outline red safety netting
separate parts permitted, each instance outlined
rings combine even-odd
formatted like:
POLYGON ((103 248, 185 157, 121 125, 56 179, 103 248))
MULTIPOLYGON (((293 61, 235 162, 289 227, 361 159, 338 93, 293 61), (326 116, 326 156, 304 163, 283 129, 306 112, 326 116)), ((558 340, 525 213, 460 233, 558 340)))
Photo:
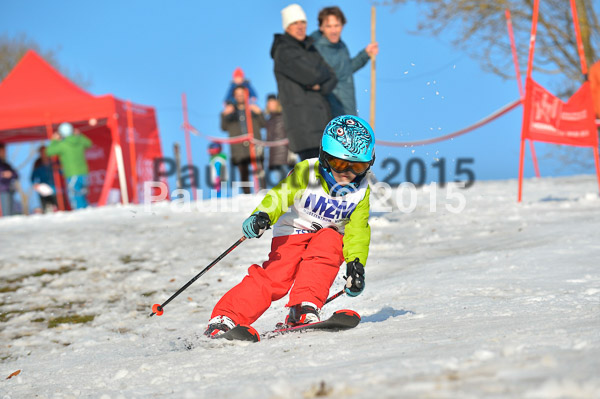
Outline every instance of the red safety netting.
POLYGON ((521 104, 521 100, 519 99, 506 105, 489 115, 476 122, 471 125, 446 135, 441 136, 429 139, 406 142, 396 142, 380 140, 376 140, 376 144, 379 145, 397 147, 407 147, 418 146, 436 143, 452 139, 470 132, 502 116, 515 108, 521 104))
MULTIPOLYGON (((452 139, 470 132, 504 115, 521 104, 521 100, 517 99, 495 111, 491 114, 472 124, 466 127, 445 135, 427 139, 403 142, 399 141, 376 140, 376 145, 395 147, 409 147, 425 145, 436 143, 452 139)), ((250 139, 246 136, 240 136, 232 138, 224 138, 207 135, 203 133, 194 127, 188 124, 187 127, 193 134, 204 136, 207 140, 224 144, 234 144, 247 141, 251 141, 255 144, 264 147, 274 147, 288 144, 288 139, 284 139, 273 141, 266 141, 255 139, 250 139)))

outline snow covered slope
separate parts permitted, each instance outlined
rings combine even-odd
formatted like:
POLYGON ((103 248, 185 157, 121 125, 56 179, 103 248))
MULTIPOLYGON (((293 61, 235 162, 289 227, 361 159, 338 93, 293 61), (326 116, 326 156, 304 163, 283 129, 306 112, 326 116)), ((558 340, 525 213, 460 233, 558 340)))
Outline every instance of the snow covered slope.
MULTIPOLYGON (((374 398, 422 397, 435 398, 599 398, 600 390, 600 201, 594 176, 525 181, 524 203, 516 204, 516 181, 479 182, 464 192, 467 207, 459 214, 448 212, 442 191, 437 197, 436 212, 430 212, 430 193, 419 189, 415 212, 374 213, 371 220, 373 234, 364 294, 356 298, 340 297, 323 309, 325 316, 340 308, 353 308, 364 317, 357 328, 341 333, 319 332, 287 335, 253 344, 198 339, 219 296, 242 279, 249 264, 266 260, 271 238, 269 233, 257 240, 248 240, 166 307, 164 316, 148 318, 152 304, 165 300, 241 236, 241 223, 260 198, 247 196, 237 211, 209 212, 194 208, 189 212, 161 203, 148 212, 142 206, 110 207, 44 216, 1 218, 0 228, 0 398, 140 397, 229 398, 374 398), (196 341, 195 349, 184 350, 183 340, 196 341), (22 373, 6 380, 17 369, 22 373)), ((285 316, 285 299, 274 304, 254 326, 260 331, 270 329, 285 316)), ((331 292, 341 289, 343 269, 331 292)), ((235 200, 225 199, 219 205, 233 206, 235 200)))

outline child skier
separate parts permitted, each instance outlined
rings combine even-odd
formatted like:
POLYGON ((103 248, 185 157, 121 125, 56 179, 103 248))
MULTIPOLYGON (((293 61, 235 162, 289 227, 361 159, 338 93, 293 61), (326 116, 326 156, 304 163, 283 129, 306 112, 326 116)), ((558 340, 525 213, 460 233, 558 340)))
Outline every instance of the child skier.
POLYGON ((212 187, 217 193, 217 197, 220 198, 221 196, 221 183, 227 181, 227 156, 222 151, 222 144, 215 142, 209 143, 208 152, 210 156, 209 164, 210 170, 210 180, 212 187))
POLYGON ((214 338, 239 324, 250 325, 265 312, 273 301, 278 300, 290 292, 288 306, 290 310, 285 322, 290 326, 320 321, 320 312, 341 264, 347 262, 347 279, 345 291, 349 296, 357 296, 363 291, 365 284, 364 271, 370 240, 370 228, 368 223, 370 189, 365 176, 374 161, 374 134, 367 122, 357 116, 343 115, 330 120, 323 133, 319 158, 308 159, 297 164, 287 177, 269 192, 252 214, 243 223, 244 235, 248 238, 258 238, 272 225, 273 237, 269 259, 260 266, 256 264, 249 267, 247 276, 221 298, 213 310, 205 335, 214 338))

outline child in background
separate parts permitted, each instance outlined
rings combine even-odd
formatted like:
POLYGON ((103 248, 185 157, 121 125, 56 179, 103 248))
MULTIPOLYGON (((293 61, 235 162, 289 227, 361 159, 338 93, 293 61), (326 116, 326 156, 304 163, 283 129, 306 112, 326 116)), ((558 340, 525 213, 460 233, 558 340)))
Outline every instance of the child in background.
POLYGON ((235 103, 234 93, 235 87, 241 86, 248 89, 249 103, 251 104, 255 104, 257 100, 257 96, 256 92, 251 84, 249 80, 246 80, 243 70, 238 66, 234 71, 232 76, 232 80, 229 88, 227 91, 225 99, 225 104, 231 104, 235 103))
POLYGON ((221 182, 225 182, 227 179, 227 175, 226 171, 227 165, 227 156, 222 151, 222 147, 220 143, 212 142, 214 143, 209 144, 208 151, 210 158, 209 162, 210 170, 210 179, 212 187, 217 193, 217 197, 220 198, 221 196, 221 182))
POLYGON ((250 266, 246 277, 222 297, 213 310, 205 335, 214 338, 239 324, 250 325, 268 309, 272 302, 290 293, 287 305, 290 309, 285 323, 290 326, 320 321, 320 312, 341 264, 346 261, 347 281, 345 291, 349 296, 357 296, 363 291, 365 284, 364 271, 370 240, 370 228, 368 223, 370 189, 365 175, 374 162, 374 134, 367 122, 358 117, 345 115, 332 119, 323 132, 319 158, 308 159, 297 164, 287 177, 269 192, 252 214, 243 223, 244 235, 249 238, 259 238, 267 228, 273 225, 273 237, 269 259, 260 266, 256 264, 250 266))

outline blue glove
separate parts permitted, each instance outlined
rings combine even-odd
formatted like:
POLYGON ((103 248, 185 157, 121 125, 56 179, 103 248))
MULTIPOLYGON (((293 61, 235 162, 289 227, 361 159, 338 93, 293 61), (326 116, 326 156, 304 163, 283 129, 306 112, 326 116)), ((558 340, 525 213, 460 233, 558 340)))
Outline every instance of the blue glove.
POLYGON ((249 217, 244 221, 242 226, 244 234, 247 238, 256 238, 261 237, 265 230, 270 229, 270 220, 268 214, 264 212, 258 211, 249 217))
POLYGON ((347 279, 346 285, 344 290, 348 296, 354 297, 358 296, 364 289, 365 285, 365 277, 364 266, 360 262, 358 257, 353 261, 347 263, 347 269, 345 278, 347 279))

